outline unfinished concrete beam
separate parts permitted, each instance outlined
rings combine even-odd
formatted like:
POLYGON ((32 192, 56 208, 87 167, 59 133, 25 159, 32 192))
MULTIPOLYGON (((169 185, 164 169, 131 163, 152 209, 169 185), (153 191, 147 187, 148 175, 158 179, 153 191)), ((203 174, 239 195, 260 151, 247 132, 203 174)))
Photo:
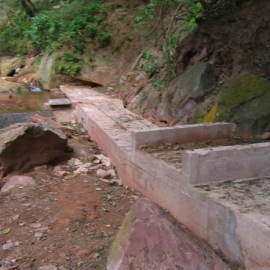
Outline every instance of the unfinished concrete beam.
POLYGON ((183 162, 182 169, 188 183, 192 185, 197 185, 241 179, 250 179, 270 176, 270 143, 258 143, 256 144, 246 145, 224 146, 205 149, 188 150, 183 152, 183 162))
POLYGON ((162 128, 151 128, 151 130, 132 130, 132 145, 133 149, 137 149, 140 145, 154 146, 165 143, 176 143, 183 144, 193 142, 199 142, 209 140, 214 140, 232 137, 235 129, 235 124, 231 123, 213 123, 209 124, 198 124, 181 126, 162 128))

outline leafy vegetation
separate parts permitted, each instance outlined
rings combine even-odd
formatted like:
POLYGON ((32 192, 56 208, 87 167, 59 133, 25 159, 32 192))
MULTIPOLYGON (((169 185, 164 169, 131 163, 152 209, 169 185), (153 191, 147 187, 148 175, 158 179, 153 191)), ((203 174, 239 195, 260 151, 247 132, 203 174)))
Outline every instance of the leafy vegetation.
MULTIPOLYGON (((130 38, 129 34, 123 34, 119 33, 119 37, 113 40, 112 33, 112 28, 108 21, 108 16, 110 12, 115 10, 116 15, 119 10, 123 11, 122 5, 113 2, 102 0, 3 0, 0 4, 2 11, 1 15, 4 19, 0 22, 0 56, 7 55, 41 54, 46 51, 49 52, 60 50, 68 51, 68 53, 63 55, 55 68, 57 72, 73 75, 79 72, 83 59, 82 55, 88 54, 97 49, 107 47, 111 45, 111 53, 118 51, 122 45, 126 43, 130 38), (17 4, 21 2, 21 6, 17 4)), ((149 78, 155 77, 162 70, 165 63, 167 67, 166 77, 172 78, 175 66, 174 54, 179 42, 182 38, 196 30, 197 25, 197 21, 203 14, 203 1, 193 0, 151 0, 141 9, 135 20, 136 29, 143 29, 142 33, 146 36, 154 37, 154 42, 156 47, 162 48, 163 56, 157 56, 149 50, 144 54, 142 61, 142 68, 147 74, 149 78)), ((161 78, 154 78, 157 80, 164 81, 163 74, 161 78)))
POLYGON ((106 21, 108 9, 108 4, 100 0, 89 1, 85 0, 63 1, 53 1, 54 5, 43 5, 41 9, 36 8, 35 16, 30 16, 23 8, 17 8, 13 5, 7 3, 5 7, 5 14, 8 20, 3 20, 0 24, 0 55, 15 55, 29 53, 33 53, 37 54, 46 50, 51 51, 64 47, 70 48, 76 53, 83 53, 87 42, 91 41, 96 48, 109 46, 111 39, 108 29, 109 27, 106 21))
POLYGON ((57 73, 69 75, 76 75, 80 70, 81 66, 80 64, 82 60, 82 57, 78 54, 74 54, 64 53, 56 62, 55 69, 57 73))
POLYGON ((149 78, 153 76, 159 72, 162 64, 162 59, 158 57, 154 56, 154 54, 150 51, 146 51, 143 56, 142 63, 142 69, 145 71, 149 78))
POLYGON ((152 55, 145 54, 142 60, 142 68, 147 74, 149 78, 152 77, 152 83, 157 89, 159 85, 165 85, 174 78, 175 68, 176 64, 175 59, 175 52, 182 39, 191 34, 197 29, 197 20, 203 16, 203 1, 195 0, 150 0, 146 6, 141 8, 139 15, 135 17, 135 25, 137 30, 140 34, 153 40, 153 48, 158 48, 158 50, 162 52, 162 56, 163 60, 154 59, 152 55), (163 63, 164 68, 162 70, 158 61, 163 63))

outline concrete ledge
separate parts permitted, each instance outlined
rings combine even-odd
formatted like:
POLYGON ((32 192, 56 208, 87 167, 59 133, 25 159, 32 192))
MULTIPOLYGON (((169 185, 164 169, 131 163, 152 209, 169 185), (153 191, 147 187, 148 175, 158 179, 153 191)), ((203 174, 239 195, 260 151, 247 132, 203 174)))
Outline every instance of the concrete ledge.
POLYGON ((132 130, 132 145, 133 149, 135 149, 142 145, 155 146, 159 144, 168 143, 178 143, 183 144, 193 142, 198 142, 208 140, 214 140, 219 139, 228 138, 232 136, 235 129, 235 125, 231 123, 215 123, 211 124, 201 124, 180 126, 164 128, 153 128, 155 129, 140 131, 142 130, 132 130))
POLYGON ((206 184, 214 182, 218 182, 242 179, 248 179, 260 177, 270 176, 270 143, 260 143, 256 144, 248 145, 239 146, 241 145, 216 147, 209 149, 188 150, 183 152, 183 163, 182 168, 183 172, 186 177, 189 184, 194 185, 206 184))

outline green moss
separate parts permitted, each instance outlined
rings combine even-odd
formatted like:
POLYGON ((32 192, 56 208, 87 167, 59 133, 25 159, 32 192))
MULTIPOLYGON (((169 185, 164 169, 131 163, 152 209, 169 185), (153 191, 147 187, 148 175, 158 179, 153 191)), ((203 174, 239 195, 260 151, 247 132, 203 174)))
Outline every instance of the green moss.
POLYGON ((134 221, 134 215, 132 211, 130 211, 128 215, 125 218, 118 233, 114 242, 111 249, 108 260, 108 265, 112 265, 111 266, 115 264, 121 255, 121 247, 123 243, 124 240, 130 232, 134 221))
POLYGON ((269 89, 269 83, 266 79, 262 78, 252 75, 246 75, 239 78, 234 79, 224 86, 221 91, 219 95, 219 107, 217 117, 218 120, 223 120, 227 121, 233 118, 238 108, 254 99, 264 95, 269 89))
POLYGON ((270 124, 270 82, 263 78, 253 75, 246 75, 234 79, 230 81, 224 86, 221 89, 212 108, 204 118, 204 122, 225 121, 230 121, 236 123, 238 128, 239 133, 246 134, 251 134, 255 135, 260 134, 266 130, 270 124))
POLYGON ((219 96, 217 96, 214 102, 214 104, 210 111, 207 114, 206 116, 205 114, 204 121, 202 122, 206 123, 210 123, 215 121, 216 116, 218 108, 219 98, 219 96))

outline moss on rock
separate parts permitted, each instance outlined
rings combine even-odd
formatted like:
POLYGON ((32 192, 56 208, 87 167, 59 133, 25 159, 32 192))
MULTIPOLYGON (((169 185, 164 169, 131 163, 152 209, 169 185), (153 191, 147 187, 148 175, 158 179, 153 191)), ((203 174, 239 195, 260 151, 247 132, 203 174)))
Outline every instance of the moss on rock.
POLYGON ((212 108, 204 118, 205 122, 214 121, 231 121, 236 123, 240 133, 250 133, 254 135, 259 134, 270 128, 270 82, 263 78, 253 75, 244 75, 244 76, 233 79, 221 88, 221 90, 216 98, 215 103, 212 108))

